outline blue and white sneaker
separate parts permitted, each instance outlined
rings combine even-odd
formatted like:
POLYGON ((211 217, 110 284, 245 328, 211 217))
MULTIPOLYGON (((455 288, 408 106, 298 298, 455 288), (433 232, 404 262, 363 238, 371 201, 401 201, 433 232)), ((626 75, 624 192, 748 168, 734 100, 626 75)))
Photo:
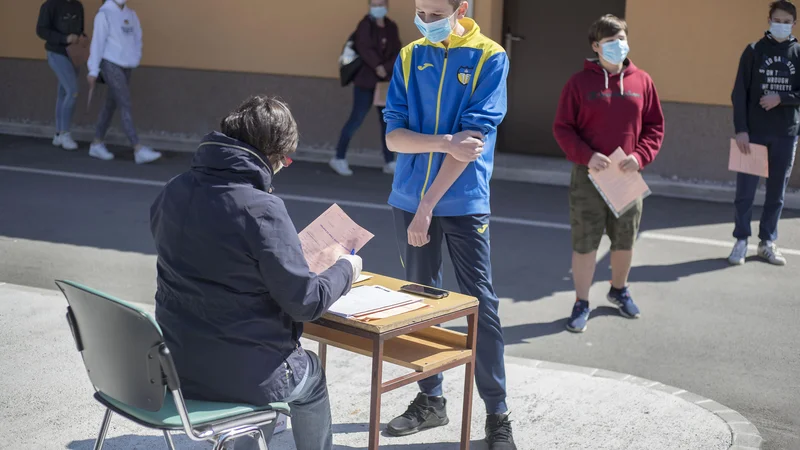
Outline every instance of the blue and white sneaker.
POLYGON ((576 300, 570 317, 566 325, 566 329, 571 332, 577 333, 581 333, 586 330, 591 310, 588 301, 582 300, 576 300))
POLYGON ((633 301, 628 287, 627 286, 621 289, 617 289, 612 286, 607 296, 608 301, 618 307, 622 316, 631 319, 635 319, 640 317, 640 311, 633 301))

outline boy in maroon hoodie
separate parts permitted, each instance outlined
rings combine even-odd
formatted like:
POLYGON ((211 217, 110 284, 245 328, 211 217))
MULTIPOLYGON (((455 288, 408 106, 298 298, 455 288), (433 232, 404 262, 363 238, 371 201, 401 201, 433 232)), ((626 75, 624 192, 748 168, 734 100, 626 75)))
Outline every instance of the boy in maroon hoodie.
POLYGON ((630 295, 627 283, 632 261, 632 249, 638 232, 642 211, 642 200, 620 217, 616 219, 589 179, 587 169, 602 170, 612 164, 608 156, 620 146, 627 156, 619 165, 623 171, 639 171, 654 160, 660 148, 664 133, 664 119, 659 99, 653 82, 648 74, 640 70, 628 59, 627 25, 625 21, 612 15, 605 15, 591 25, 588 40, 599 59, 587 60, 582 71, 572 76, 563 89, 553 128, 555 138, 569 160, 575 163, 572 173, 569 194, 573 252, 572 269, 577 299, 567 326, 568 331, 582 332, 586 329, 590 311, 588 298, 594 275, 597 250, 604 232, 611 238, 612 285, 606 298, 619 308, 622 316, 629 318, 638 318, 640 314, 630 295))

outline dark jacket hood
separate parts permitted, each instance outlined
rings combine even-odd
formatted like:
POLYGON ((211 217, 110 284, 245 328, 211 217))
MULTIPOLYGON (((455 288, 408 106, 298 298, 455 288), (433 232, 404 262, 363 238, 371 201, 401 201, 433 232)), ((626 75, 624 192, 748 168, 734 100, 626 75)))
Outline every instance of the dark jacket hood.
POLYGON ((270 192, 272 188, 273 170, 267 161, 266 157, 261 155, 255 148, 245 143, 229 137, 219 132, 211 132, 203 138, 192 160, 191 167, 194 173, 221 178, 232 181, 248 183, 265 192, 270 192))

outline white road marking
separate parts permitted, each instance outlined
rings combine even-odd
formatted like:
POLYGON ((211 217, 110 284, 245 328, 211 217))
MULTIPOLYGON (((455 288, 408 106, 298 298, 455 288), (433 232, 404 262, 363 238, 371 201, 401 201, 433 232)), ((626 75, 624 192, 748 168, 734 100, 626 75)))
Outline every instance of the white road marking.
MULTIPOLYGON (((56 176, 86 180, 99 181, 155 187, 163 187, 166 183, 162 181, 101 175, 13 166, 0 165, 0 171, 56 176)), ((340 199, 279 193, 275 194, 285 200, 328 205, 336 203, 342 206, 367 209, 388 211, 392 209, 389 205, 340 199)), ((727 248, 733 246, 731 241, 708 239, 645 231, 640 234, 640 238, 653 240, 727 248)), ((569 224, 497 216, 493 216, 491 221, 497 223, 567 231, 571 229, 569 224)), ((795 249, 781 248, 783 255, 800 256, 800 250, 795 249)), ((758 247, 755 245, 749 245, 750 250, 755 251, 758 247)))

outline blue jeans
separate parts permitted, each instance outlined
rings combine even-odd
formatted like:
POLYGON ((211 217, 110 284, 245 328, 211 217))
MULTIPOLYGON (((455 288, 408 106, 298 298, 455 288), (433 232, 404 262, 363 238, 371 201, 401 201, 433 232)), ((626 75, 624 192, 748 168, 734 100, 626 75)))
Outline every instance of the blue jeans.
MULTIPOLYGON (((306 374, 287 399, 283 400, 290 405, 292 415, 291 419, 293 436, 297 450, 332 450, 332 419, 325 374, 320 361, 316 354, 306 351, 309 359, 306 374)), ((258 445, 255 439, 244 437, 235 440, 235 450, 258 450, 258 445)), ((274 426, 262 428, 268 441, 271 440, 274 426)), ((227 445, 229 449, 233 450, 233 446, 227 445)))
MULTIPOLYGON (((373 105, 375 89, 368 90, 354 86, 354 94, 352 111, 348 120, 342 129, 336 152, 336 158, 341 159, 345 158, 349 144, 353 136, 361 126, 373 105)), ((394 161, 394 155, 389 150, 386 144, 386 124, 383 119, 383 112, 384 108, 377 108, 382 131, 381 137, 384 160, 387 163, 394 161)))
MULTIPOLYGON (((798 138, 789 136, 750 136, 751 143, 765 145, 768 149, 769 176, 766 182, 766 193, 764 205, 760 221, 759 237, 760 241, 776 241, 778 237, 777 228, 784 204, 784 198, 794 161, 798 138)), ((754 200, 760 178, 753 175, 738 173, 737 178, 735 205, 735 228, 732 236, 738 240, 745 240, 751 236, 751 224, 754 200)))
MULTIPOLYGON (((443 267, 442 246, 445 241, 454 266, 456 278, 462 293, 479 299, 479 310, 475 374, 478 391, 486 406, 487 414, 507 413, 506 394, 506 379, 504 363, 504 339, 498 311, 499 301, 492 287, 490 245, 489 215, 479 215, 448 217, 434 217, 429 230, 430 242, 423 247, 413 247, 407 243, 407 230, 415 214, 394 209, 397 239, 407 279, 411 282, 441 288, 443 267)), ((430 396, 443 396, 443 374, 438 374, 418 382, 421 392, 430 396)))
POLYGON ((58 80, 57 96, 55 117, 56 121, 56 130, 58 133, 69 132, 79 92, 77 76, 78 76, 78 70, 67 56, 61 54, 47 51, 47 60, 49 65, 55 74, 58 80))

